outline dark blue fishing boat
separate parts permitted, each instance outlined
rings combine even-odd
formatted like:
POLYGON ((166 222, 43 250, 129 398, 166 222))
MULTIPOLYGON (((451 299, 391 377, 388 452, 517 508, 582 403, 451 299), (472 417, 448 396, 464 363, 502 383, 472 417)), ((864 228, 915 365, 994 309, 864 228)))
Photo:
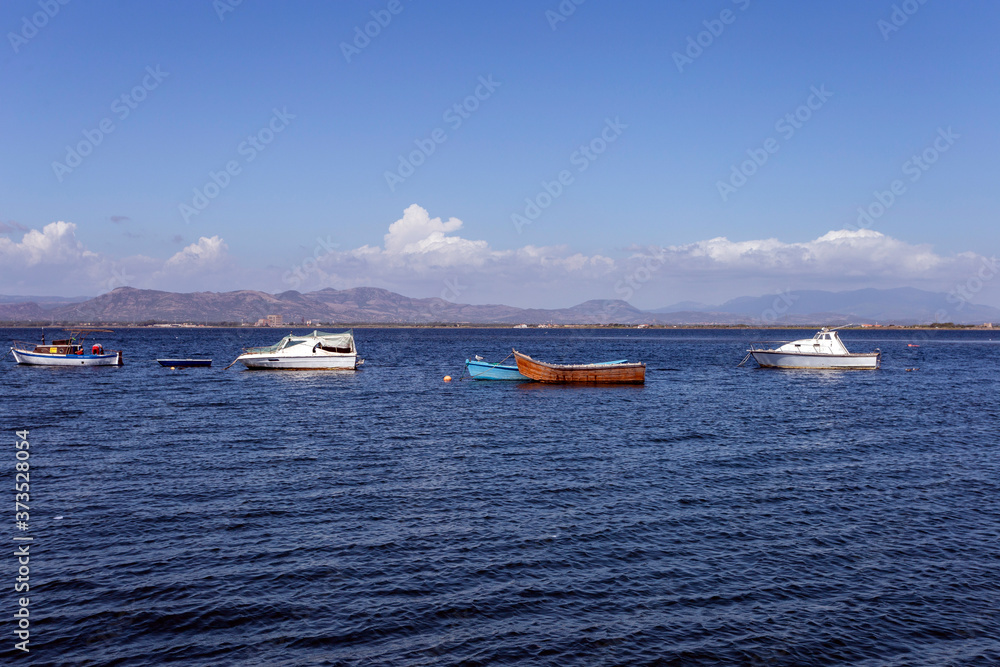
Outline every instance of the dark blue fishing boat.
POLYGON ((161 366, 173 368, 196 367, 210 367, 212 362, 211 358, 203 358, 193 359, 189 358, 187 359, 157 359, 157 361, 161 366))

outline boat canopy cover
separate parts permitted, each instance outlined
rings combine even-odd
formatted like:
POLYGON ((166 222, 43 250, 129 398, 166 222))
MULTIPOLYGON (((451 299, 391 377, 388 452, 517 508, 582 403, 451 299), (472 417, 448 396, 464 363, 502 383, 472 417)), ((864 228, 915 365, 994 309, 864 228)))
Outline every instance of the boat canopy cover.
POLYGON ((349 332, 336 333, 322 332, 317 330, 310 334, 298 336, 290 334, 282 339, 275 345, 261 348, 250 348, 247 352, 264 353, 271 353, 294 346, 301 345, 315 346, 318 342, 325 348, 337 348, 354 350, 353 334, 349 332))

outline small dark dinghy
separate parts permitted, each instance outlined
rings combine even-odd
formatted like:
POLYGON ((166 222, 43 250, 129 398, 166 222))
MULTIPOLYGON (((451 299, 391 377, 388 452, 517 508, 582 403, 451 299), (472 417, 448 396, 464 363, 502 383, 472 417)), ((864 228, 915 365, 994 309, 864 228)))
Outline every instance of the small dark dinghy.
POLYGON ((199 367, 210 367, 212 362, 211 358, 201 358, 193 359, 189 358, 187 359, 157 359, 156 361, 162 366, 172 368, 199 367))

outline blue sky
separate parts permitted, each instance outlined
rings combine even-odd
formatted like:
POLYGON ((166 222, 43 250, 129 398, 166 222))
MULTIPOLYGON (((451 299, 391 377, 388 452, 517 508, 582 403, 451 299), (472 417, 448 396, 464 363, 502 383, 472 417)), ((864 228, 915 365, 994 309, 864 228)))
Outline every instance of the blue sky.
POLYGON ((649 309, 688 299, 709 302, 798 288, 848 289, 907 285, 948 292, 963 284, 976 302, 1000 305, 992 259, 1000 242, 996 156, 999 149, 997 3, 891 2, 581 2, 296 2, 197 0, 145 3, 7 0, 0 8, 0 91, 0 294, 98 294, 121 285, 183 291, 249 288, 273 292, 367 285, 464 302, 559 307, 591 298, 622 298, 649 309))

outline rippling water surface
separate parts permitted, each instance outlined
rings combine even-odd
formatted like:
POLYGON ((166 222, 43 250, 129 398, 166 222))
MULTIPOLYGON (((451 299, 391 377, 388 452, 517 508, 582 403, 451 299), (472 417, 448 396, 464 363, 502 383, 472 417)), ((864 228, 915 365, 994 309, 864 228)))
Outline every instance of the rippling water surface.
MULTIPOLYGON (((12 445, 14 428, 31 429, 31 664, 206 665, 768 664, 947 665, 1000 664, 1000 346, 989 332, 935 332, 914 347, 905 332, 844 332, 851 351, 883 350, 883 369, 876 372, 777 371, 738 367, 750 335, 739 331, 357 329, 356 342, 367 363, 356 373, 222 371, 244 345, 272 343, 285 332, 229 329, 123 330, 99 339, 126 352, 123 368, 42 368, 0 364, 3 439, 12 445), (640 387, 586 387, 459 381, 463 359, 477 353, 498 362, 513 346, 543 360, 566 362, 625 358, 647 362, 647 383, 640 387), (170 371, 152 360, 200 352, 213 356, 213 368, 170 371)), ((0 330, 4 339, 37 339, 38 330, 0 330)), ((17 596, 8 588, 0 603, 8 620, 17 596)), ((15 563, 0 557, 0 577, 13 581, 15 563)), ((7 446, 3 475, 13 482, 13 447, 7 446)), ((6 621, 4 656, 11 657, 13 623, 6 621)))

